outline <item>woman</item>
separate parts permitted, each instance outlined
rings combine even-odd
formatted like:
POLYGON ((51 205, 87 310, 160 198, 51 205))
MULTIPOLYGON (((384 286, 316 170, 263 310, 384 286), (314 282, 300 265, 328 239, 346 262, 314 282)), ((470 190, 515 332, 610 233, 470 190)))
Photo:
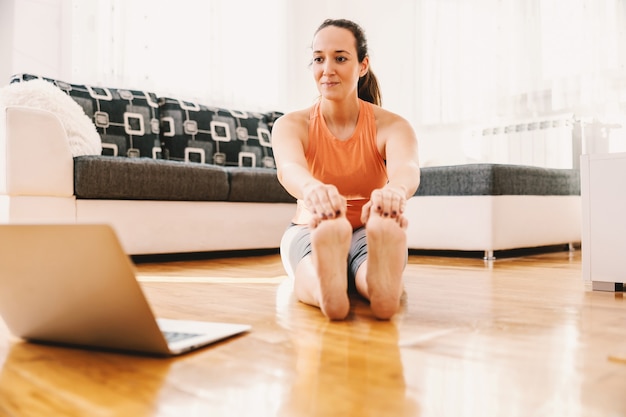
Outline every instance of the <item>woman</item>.
POLYGON ((419 184, 419 172, 417 142, 413 129, 406 120, 380 107, 380 94, 376 78, 370 70, 366 39, 361 28, 352 21, 342 20, 325 20, 315 33, 312 45, 313 55, 311 65, 320 97, 312 107, 284 115, 276 121, 272 131, 273 148, 279 179, 284 188, 298 200, 296 213, 281 242, 281 255, 287 272, 294 280, 294 291, 299 301, 319 307, 330 320, 342 320, 349 314, 349 279, 359 293, 370 301, 372 311, 378 319, 389 319, 397 312, 403 290, 402 277, 407 258, 406 233, 407 221, 403 214, 407 198, 413 195, 419 184))

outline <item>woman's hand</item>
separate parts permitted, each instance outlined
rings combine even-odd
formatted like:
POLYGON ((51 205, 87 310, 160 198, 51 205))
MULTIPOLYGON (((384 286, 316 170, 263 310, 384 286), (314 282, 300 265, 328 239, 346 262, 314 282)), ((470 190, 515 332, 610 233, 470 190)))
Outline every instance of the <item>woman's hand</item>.
POLYGON ((361 219, 365 225, 371 213, 375 213, 385 218, 402 219, 406 204, 406 200, 405 191, 398 188, 385 187, 383 188, 374 190, 371 194, 370 201, 364 205, 362 210, 361 219))
POLYGON ((347 199, 340 194, 335 186, 321 183, 318 183, 305 187, 303 194, 303 200, 307 208, 312 215, 311 221, 309 225, 312 229, 318 226, 321 221, 340 217, 346 213, 347 207, 347 199))

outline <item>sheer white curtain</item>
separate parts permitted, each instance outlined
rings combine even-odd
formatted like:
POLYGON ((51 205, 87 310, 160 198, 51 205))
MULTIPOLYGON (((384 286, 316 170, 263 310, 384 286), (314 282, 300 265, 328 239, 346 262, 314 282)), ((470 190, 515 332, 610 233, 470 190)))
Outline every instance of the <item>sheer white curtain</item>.
POLYGON ((518 1, 480 0, 469 2, 461 0, 421 0, 418 20, 419 36, 417 47, 421 56, 421 122, 427 124, 442 124, 505 118, 518 119, 569 111, 583 115, 603 117, 616 112, 626 104, 626 0, 522 0, 518 1))
POLYGON ((92 2, 74 0, 73 11, 77 33, 84 34, 73 39, 74 61, 73 78, 92 80, 108 85, 139 88, 213 105, 234 106, 243 110, 257 110, 279 109, 283 75, 281 62, 283 22, 280 5, 283 0, 250 1, 246 0, 214 0, 206 1, 190 0, 168 1, 140 0, 100 0, 92 2))

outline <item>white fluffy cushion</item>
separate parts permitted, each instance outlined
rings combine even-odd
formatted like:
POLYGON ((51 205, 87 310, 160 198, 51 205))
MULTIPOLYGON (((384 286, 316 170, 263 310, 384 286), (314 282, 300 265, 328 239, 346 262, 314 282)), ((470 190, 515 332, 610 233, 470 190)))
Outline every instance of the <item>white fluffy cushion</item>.
POLYGON ((38 79, 34 79, 29 81, 13 83, 0 88, 0 108, 12 105, 16 105, 48 110, 56 114, 59 118, 66 131, 72 156, 89 155, 98 155, 102 153, 102 148, 100 136, 90 118, 85 113, 82 107, 69 96, 50 82, 38 79))

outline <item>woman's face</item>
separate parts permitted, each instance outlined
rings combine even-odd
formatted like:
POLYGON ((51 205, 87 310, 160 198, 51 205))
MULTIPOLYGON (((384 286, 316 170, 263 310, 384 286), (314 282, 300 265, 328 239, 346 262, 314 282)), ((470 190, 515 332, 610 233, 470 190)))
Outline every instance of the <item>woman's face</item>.
POLYGON ((353 94, 357 96, 357 87, 359 78, 367 73, 368 60, 367 56, 362 63, 358 61, 355 38, 350 30, 333 26, 329 26, 320 30, 315 36, 312 47, 313 51, 312 68, 315 81, 322 97, 333 100, 340 100, 348 97, 353 94))

